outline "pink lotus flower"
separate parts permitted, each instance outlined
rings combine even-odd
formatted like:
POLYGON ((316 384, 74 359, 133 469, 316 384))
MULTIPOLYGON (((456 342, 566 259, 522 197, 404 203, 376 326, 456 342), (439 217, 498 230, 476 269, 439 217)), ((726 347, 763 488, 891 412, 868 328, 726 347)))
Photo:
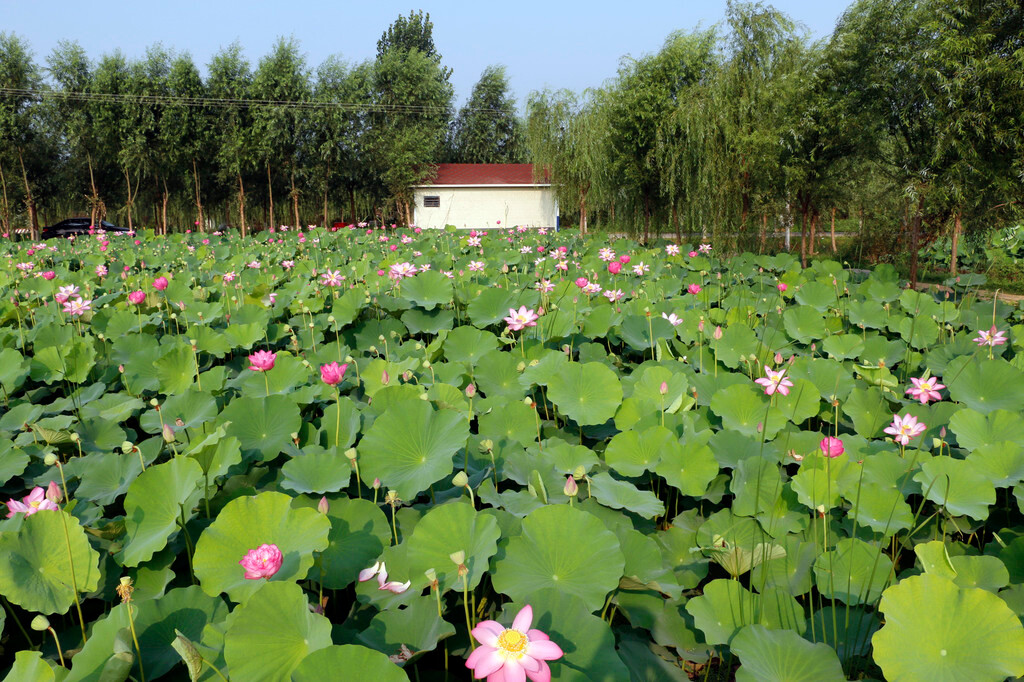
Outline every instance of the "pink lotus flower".
POLYGON ((268 351, 257 351, 249 356, 250 365, 249 369, 256 371, 266 371, 273 369, 276 358, 276 354, 268 351))
POLYGON ((756 383, 765 387, 765 394, 771 396, 777 391, 784 396, 788 395, 789 389, 794 385, 785 375, 786 369, 775 371, 766 365, 764 368, 766 376, 755 380, 756 383))
POLYGON ((551 673, 547 661, 556 660, 564 655, 562 649, 543 632, 537 629, 531 629, 533 614, 531 605, 525 605, 516 616, 511 628, 505 628, 493 620, 481 621, 472 631, 472 635, 482 645, 471 653, 465 665, 472 670, 476 679, 487 678, 488 682, 525 682, 526 677, 535 682, 550 682, 551 673))
POLYGON ((666 313, 662 313, 662 318, 666 320, 674 327, 679 326, 683 321, 683 319, 678 317, 674 312, 666 316, 666 313))
POLYGON ((41 274, 42 278, 48 281, 52 280, 54 279, 56 275, 54 271, 46 271, 42 273, 41 274))
POLYGON ((521 306, 519 310, 509 309, 510 315, 502 319, 508 324, 510 329, 514 331, 519 331, 527 327, 534 327, 539 317, 534 310, 521 306))
POLYGON ((321 279, 321 283, 326 286, 336 287, 342 285, 343 281, 340 271, 332 271, 328 269, 325 274, 322 275, 321 279))
POLYGON ((6 518, 10 518, 19 513, 24 513, 27 517, 43 510, 50 511, 54 511, 60 509, 53 500, 49 499, 46 491, 41 487, 37 486, 26 496, 20 501, 15 499, 11 499, 6 503, 9 510, 6 518))
POLYGON ((836 437, 826 437, 821 441, 819 445, 823 455, 829 458, 836 458, 844 454, 845 450, 842 440, 836 437))
POLYGON ((576 286, 581 289, 587 286, 589 283, 588 279, 584 277, 580 277, 575 280, 576 286))
POLYGON ((669 256, 679 255, 680 251, 680 247, 678 245, 670 244, 665 247, 666 255, 669 256))
POLYGON ((785 283, 781 282, 777 284, 777 288, 779 292, 784 292, 788 289, 788 285, 785 283))
POLYGON ((409 262, 403 262, 390 266, 389 271, 389 276, 396 281, 405 278, 411 277, 416 274, 417 268, 409 262))
POLYGON ((619 261, 622 265, 628 265, 631 259, 629 255, 624 255, 620 256, 619 261))
POLYGON ((622 263, 618 261, 613 261, 608 264, 607 268, 610 274, 616 275, 620 273, 622 268, 622 263))
POLYGON ((105 277, 108 273, 108 268, 104 265, 100 264, 95 267, 95 274, 99 277, 105 277))
POLYGON ((245 579, 254 580, 271 577, 277 573, 281 567, 283 558, 280 550, 276 544, 263 544, 258 548, 250 550, 238 563, 245 569, 245 579))
POLYGON ((920 378, 911 378, 913 387, 904 391, 915 399, 919 400, 921 404, 927 404, 930 400, 934 400, 938 401, 942 399, 939 390, 945 388, 945 385, 940 384, 936 378, 926 377, 920 378))
POLYGON ((603 294, 610 302, 614 303, 618 301, 624 297, 623 291, 618 289, 614 290, 605 290, 603 294))
POLYGON ((146 294, 142 290, 137 290, 129 293, 128 298, 129 302, 133 304, 138 305, 144 302, 146 298, 146 294))
POLYGON ((895 415, 892 424, 883 431, 893 436, 895 441, 905 446, 909 444, 910 440, 922 434, 926 429, 926 425, 919 422, 913 415, 907 414, 903 416, 895 415))
POLYGON ((998 331, 994 325, 988 330, 981 330, 978 332, 979 336, 972 340, 980 346, 988 346, 993 347, 1006 344, 1008 340, 1005 336, 1006 331, 998 331))
POLYGON ((702 289, 699 284, 694 283, 687 286, 687 291, 691 294, 695 295, 699 293, 702 289))
POLYGON ((84 300, 80 297, 78 297, 73 301, 64 303, 64 312, 74 316, 80 316, 92 309, 91 308, 91 301, 84 300))
POLYGON ((324 383, 333 386, 341 382, 347 369, 347 363, 340 365, 336 362, 323 365, 320 367, 321 378, 324 383))
POLYGON ((169 284, 169 280, 165 277, 159 277, 154 280, 153 285, 154 288, 160 291, 166 290, 169 284))
POLYGON ((696 251, 691 251, 687 253, 690 258, 695 257, 698 255, 696 251))
POLYGON ((411 581, 400 583, 393 581, 387 581, 388 573, 384 562, 377 562, 371 567, 361 570, 357 579, 361 582, 365 582, 376 576, 378 584, 378 590, 385 591, 389 591, 395 594, 400 594, 405 592, 411 585, 411 581))
POLYGON ((708 254, 711 252, 712 248, 710 244, 704 243, 699 246, 698 249, 699 253, 708 254))

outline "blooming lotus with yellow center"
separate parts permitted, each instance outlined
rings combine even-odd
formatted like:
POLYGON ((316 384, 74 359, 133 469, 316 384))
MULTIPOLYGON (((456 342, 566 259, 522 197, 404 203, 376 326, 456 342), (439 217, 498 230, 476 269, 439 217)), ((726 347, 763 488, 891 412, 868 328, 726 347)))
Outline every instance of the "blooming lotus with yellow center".
POLYGON ((524 682, 528 678, 533 682, 550 682, 551 674, 547 661, 555 660, 563 656, 563 650, 542 631, 531 628, 533 617, 532 607, 525 605, 516 616, 511 628, 505 628, 495 621, 489 620, 480 622, 472 631, 472 636, 482 644, 471 653, 465 665, 472 670, 476 679, 487 678, 488 682, 524 682))

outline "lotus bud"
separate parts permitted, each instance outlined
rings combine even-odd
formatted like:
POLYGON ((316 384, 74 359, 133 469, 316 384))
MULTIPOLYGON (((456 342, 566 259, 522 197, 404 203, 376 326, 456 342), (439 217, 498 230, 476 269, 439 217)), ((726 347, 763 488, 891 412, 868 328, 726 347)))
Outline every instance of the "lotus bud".
POLYGON ((459 471, 453 478, 453 484, 457 487, 467 487, 469 483, 468 476, 465 471, 459 471))
POLYGON ((162 435, 164 442, 169 444, 174 442, 176 439, 174 431, 172 427, 168 424, 164 424, 162 428, 162 435))
POLYGON ((381 383, 385 386, 389 384, 390 380, 390 376, 386 370, 385 369, 382 373, 381 378, 381 383))
POLYGON ((317 508, 320 513, 326 515, 329 510, 329 503, 326 496, 322 496, 318 504, 317 508))
POLYGON ((44 458, 44 462, 46 466, 51 466, 55 465, 58 461, 57 456, 51 452, 46 454, 44 458))
POLYGON ((667 394, 668 390, 668 386, 667 382, 664 381, 660 383, 659 389, 659 393, 663 396, 667 394))
POLYGON ((357 452, 355 448, 348 448, 344 453, 345 457, 352 462, 356 461, 357 456, 357 452))
POLYGON ((50 628, 50 623, 44 615, 40 614, 34 617, 31 622, 31 628, 36 631, 45 631, 50 628))
POLYGON ((774 361, 776 364, 780 364, 783 362, 783 358, 781 354, 777 352, 774 357, 774 361))
POLYGON ((427 370, 431 369, 432 365, 429 361, 424 360, 421 364, 422 368, 427 370))
POLYGON ((575 479, 572 475, 568 475, 563 489, 564 494, 568 496, 573 497, 577 496, 578 492, 578 485, 575 479))
POLYGON ((704 319, 702 316, 699 320, 698 325, 698 331, 703 333, 704 329, 704 319))
POLYGON ((713 333, 713 337, 716 341, 717 340, 721 339, 723 334, 721 327, 722 326, 716 326, 716 327, 713 333))
POLYGON ((402 373, 402 379, 406 382, 412 381, 411 380, 413 376, 411 371, 407 370, 402 373))
POLYGON ((345 358, 345 363, 350 364, 354 362, 354 359, 349 355, 348 354, 345 358))
POLYGON ((468 398, 473 398, 476 394, 476 388, 474 384, 470 383, 465 389, 465 393, 468 398))
POLYGON ((372 487, 374 490, 378 490, 381 486, 381 482, 379 478, 375 478, 373 482, 372 487))

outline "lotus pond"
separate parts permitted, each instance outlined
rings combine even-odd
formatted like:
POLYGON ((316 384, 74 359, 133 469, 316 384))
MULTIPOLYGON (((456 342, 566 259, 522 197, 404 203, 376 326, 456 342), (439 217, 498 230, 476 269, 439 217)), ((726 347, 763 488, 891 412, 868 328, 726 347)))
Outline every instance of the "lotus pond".
POLYGON ((195 234, 6 244, 0 272, 0 482, 9 513, 0 523, 0 639, 7 680, 464 680, 486 677, 493 682, 564 680, 1001 680, 1024 675, 1024 324, 1020 308, 978 299, 966 277, 949 297, 907 290, 890 267, 855 273, 827 260, 802 270, 792 255, 723 257, 705 244, 650 246, 572 233, 491 229, 482 233, 309 229, 239 237, 195 234))

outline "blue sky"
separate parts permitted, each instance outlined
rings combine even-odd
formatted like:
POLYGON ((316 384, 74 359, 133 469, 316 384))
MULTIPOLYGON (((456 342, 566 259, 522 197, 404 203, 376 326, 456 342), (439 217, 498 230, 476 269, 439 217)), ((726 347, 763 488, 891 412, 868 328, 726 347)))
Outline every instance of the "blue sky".
MULTIPOLYGON (((466 98, 485 65, 505 64, 516 96, 521 103, 529 92, 546 86, 579 90, 598 85, 615 74, 621 56, 639 56, 657 50, 671 31, 715 24, 724 18, 725 0, 636 0, 628 3, 594 0, 587 2, 520 0, 516 2, 462 2, 433 0, 405 3, 337 0, 291 1, 190 0, 141 2, 62 0, 0 0, 0 31, 15 32, 29 41, 41 63, 60 39, 79 40, 93 59, 118 47, 130 57, 143 56, 146 47, 159 41, 169 48, 190 52, 202 69, 217 49, 238 39, 253 65, 281 35, 297 37, 313 68, 331 54, 340 54, 346 61, 357 62, 375 56, 377 39, 396 16, 417 8, 429 12, 434 23, 435 41, 445 63, 453 69, 452 79, 459 103, 466 98)), ((804 25, 815 39, 829 35, 849 2, 845 0, 774 0, 773 5, 804 25)))

